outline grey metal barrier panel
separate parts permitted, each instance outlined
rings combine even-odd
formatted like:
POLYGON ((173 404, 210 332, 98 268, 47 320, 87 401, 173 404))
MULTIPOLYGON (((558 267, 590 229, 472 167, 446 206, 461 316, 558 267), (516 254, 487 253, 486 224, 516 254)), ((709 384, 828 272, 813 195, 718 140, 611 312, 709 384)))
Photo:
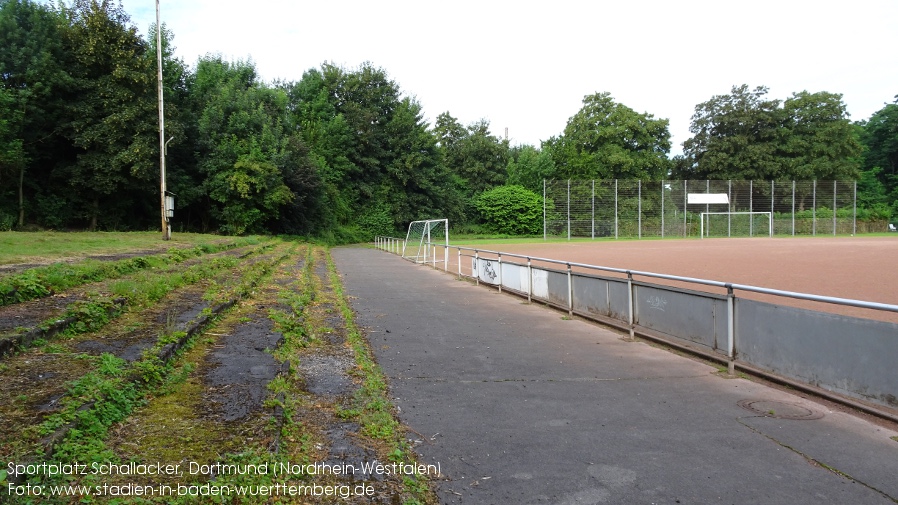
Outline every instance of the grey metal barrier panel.
POLYGON ((472 258, 472 267, 473 277, 479 279, 480 282, 496 285, 498 285, 498 261, 494 259, 472 258))
POLYGON ((501 280, 503 287, 516 291, 520 293, 526 294, 528 289, 527 270, 526 266, 503 261, 501 267, 501 280))
POLYGON ((898 374, 894 373, 898 357, 898 324, 856 318, 736 298, 736 343, 737 359, 775 373, 853 397, 863 399, 894 408, 898 406, 898 374))
POLYGON ((548 281, 549 271, 544 269, 534 268, 531 269, 532 289, 532 297, 538 299, 548 302, 549 300, 549 292, 548 281))
POLYGON ((630 300, 629 288, 625 280, 620 282, 614 282, 609 284, 609 294, 611 317, 625 322, 629 322, 630 300))
POLYGON ((573 302, 573 308, 574 312, 611 317, 609 294, 609 280, 602 278, 589 276, 575 275, 572 284, 573 302))
POLYGON ((573 309, 577 313, 585 315, 597 315, 612 318, 624 322, 628 321, 629 306, 628 301, 627 284, 624 280, 579 274, 572 275, 573 309))
POLYGON ((676 288, 672 288, 639 282, 634 282, 634 314, 635 324, 651 330, 699 344, 724 354, 726 353, 727 326, 727 302, 725 296, 676 288))
POLYGON ((560 272, 551 270, 547 270, 548 274, 548 301, 553 304, 566 308, 568 306, 569 300, 568 277, 566 272, 560 272))

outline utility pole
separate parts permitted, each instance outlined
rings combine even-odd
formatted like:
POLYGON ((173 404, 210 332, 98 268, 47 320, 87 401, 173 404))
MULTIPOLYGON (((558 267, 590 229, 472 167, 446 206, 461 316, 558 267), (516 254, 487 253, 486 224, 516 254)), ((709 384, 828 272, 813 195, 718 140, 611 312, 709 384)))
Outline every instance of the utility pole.
POLYGON ((162 240, 170 240, 171 236, 170 225, 168 220, 166 200, 166 190, 165 143, 164 120, 163 86, 162 71, 162 41, 160 7, 160 0, 156 0, 156 26, 157 32, 156 36, 157 50, 157 80, 158 102, 159 126, 160 170, 160 197, 162 236, 162 240))

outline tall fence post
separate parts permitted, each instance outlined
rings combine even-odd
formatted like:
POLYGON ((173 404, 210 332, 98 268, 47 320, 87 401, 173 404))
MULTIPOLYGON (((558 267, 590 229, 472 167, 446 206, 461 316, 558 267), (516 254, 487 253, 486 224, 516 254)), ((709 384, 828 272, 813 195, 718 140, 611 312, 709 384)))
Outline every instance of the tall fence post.
POLYGON ((642 214, 641 183, 641 178, 638 182, 638 239, 642 238, 642 214))
MULTIPOLYGON (((706 180, 706 193, 710 195, 710 180, 706 180)), ((706 210, 705 214, 708 214, 710 211, 710 205, 706 203, 706 210)), ((710 227, 710 217, 709 219, 709 229, 710 227)), ((702 223, 704 222, 702 219, 702 223)), ((709 231, 709 235, 710 237, 710 233, 709 231)))
POLYGON ((795 226, 795 215, 796 203, 795 199, 796 195, 796 181, 792 180, 792 211, 791 215, 792 225, 792 236, 794 237, 796 233, 795 226))
POLYGON ((857 181, 854 181, 853 206, 853 220, 852 235, 857 235, 857 181))
POLYGON ((735 301, 734 291, 732 285, 727 284, 727 345, 728 367, 728 375, 734 375, 735 343, 735 301))
POLYGON ((832 210, 833 214, 833 236, 836 236, 837 222, 837 215, 836 217, 837 209, 837 181, 833 180, 833 206, 832 210))
POLYGON ((618 239, 618 229, 619 225, 618 220, 619 219, 618 212, 618 181, 616 178, 614 181, 615 191, 614 202, 615 224, 615 239, 618 239))
POLYGON ((544 179, 543 196, 543 211, 544 217, 543 221, 544 225, 543 227, 544 235, 544 241, 548 240, 547 239, 547 219, 546 196, 547 198, 546 189, 546 179, 544 179))
MULTIPOLYGON (((732 180, 728 180, 728 211, 729 213, 733 212, 732 201, 733 203, 732 194, 732 180)), ((728 230, 727 237, 731 237, 731 225, 732 215, 728 213, 727 217, 728 223, 728 230)), ((709 228, 710 226, 710 219, 709 221, 709 228)))
POLYGON ((812 236, 816 236, 816 223, 817 225, 816 216, 816 191, 817 183, 816 178, 813 182, 813 186, 812 209, 812 236))
POLYGON ((684 210, 683 214, 684 224, 684 231, 683 235, 685 239, 687 236, 688 221, 687 216, 688 212, 687 194, 688 196, 688 180, 684 180, 684 200, 683 198, 684 205, 683 210, 684 210))
POLYGON ((462 257, 461 250, 460 246, 457 250, 458 252, 457 256, 458 262, 458 279, 461 280, 462 276, 462 257))
POLYGON ((661 238, 665 238, 665 228, 664 211, 665 203, 664 205, 665 195, 665 190, 664 179, 661 182, 661 238))
MULTIPOLYGON (((749 212, 754 212, 753 205, 753 180, 751 180, 749 188, 750 188, 749 208, 749 212)), ((753 238, 753 215, 749 214, 749 236, 753 238)))
POLYGON ((567 188, 567 237, 569 241, 571 238, 571 225, 570 206, 570 202, 571 196, 570 189, 571 181, 572 180, 568 179, 567 188))
POLYGON ((591 237, 594 241, 595 237, 595 181, 593 178, 592 182, 592 186, 591 209, 591 237))

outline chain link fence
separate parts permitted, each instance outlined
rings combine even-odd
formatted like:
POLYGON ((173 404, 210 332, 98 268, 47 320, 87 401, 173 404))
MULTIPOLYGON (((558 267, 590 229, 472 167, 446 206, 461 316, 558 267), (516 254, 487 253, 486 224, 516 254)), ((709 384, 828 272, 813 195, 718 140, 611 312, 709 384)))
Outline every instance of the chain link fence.
POLYGON ((857 222, 856 181, 751 181, 683 180, 650 181, 630 180, 544 180, 544 237, 588 238, 698 237, 701 229, 707 237, 743 237, 777 235, 831 235, 870 232, 857 222), (690 195, 726 195, 726 203, 690 203, 690 195))

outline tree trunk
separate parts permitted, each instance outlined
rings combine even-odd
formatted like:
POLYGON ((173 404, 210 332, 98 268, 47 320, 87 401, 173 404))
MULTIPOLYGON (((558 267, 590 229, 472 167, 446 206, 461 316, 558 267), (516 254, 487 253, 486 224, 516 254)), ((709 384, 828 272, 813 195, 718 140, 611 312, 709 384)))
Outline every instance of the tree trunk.
POLYGON ((18 227, 21 229, 24 225, 24 217, 25 213, 24 208, 24 204, 23 185, 24 179, 25 165, 23 162, 20 168, 20 175, 18 188, 19 206, 19 210, 18 227))
POLYGON ((97 222, 99 207, 98 198, 95 197, 92 207, 92 212, 90 224, 89 231, 94 232, 97 228, 97 222))

